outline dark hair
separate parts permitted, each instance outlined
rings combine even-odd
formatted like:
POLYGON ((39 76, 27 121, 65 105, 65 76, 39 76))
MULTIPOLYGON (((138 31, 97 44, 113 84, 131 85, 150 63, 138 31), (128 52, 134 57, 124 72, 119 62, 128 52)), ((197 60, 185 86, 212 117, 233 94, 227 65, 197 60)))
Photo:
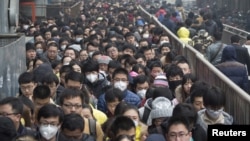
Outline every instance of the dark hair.
POLYGON ((113 135, 115 138, 116 136, 119 132, 121 130, 125 130, 127 131, 133 128, 135 129, 135 125, 133 121, 133 120, 128 117, 124 116, 117 116, 114 120, 111 126, 110 127, 110 131, 113 135))
POLYGON ((222 32, 215 32, 213 36, 214 37, 216 41, 220 41, 222 38, 222 32))
POLYGON ((18 98, 14 97, 7 97, 5 98, 0 101, 0 105, 4 105, 9 104, 12 108, 14 112, 14 113, 19 114, 21 114, 22 116, 23 110, 23 105, 22 101, 18 98))
POLYGON ((8 117, 0 117, 0 125, 1 123, 0 130, 0 134, 1 140, 6 141, 11 141, 17 136, 17 132, 13 121, 8 117))
POLYGON ((175 64, 171 64, 166 71, 166 76, 168 79, 168 81, 170 77, 174 77, 175 76, 180 75, 180 77, 183 77, 183 73, 182 69, 175 64))
POLYGON ((230 39, 231 41, 231 43, 239 43, 240 41, 240 37, 237 35, 232 35, 230 39))
POLYGON ((152 99, 156 99, 158 97, 164 97, 170 100, 170 101, 174 99, 172 98, 174 98, 172 93, 170 89, 166 87, 156 87, 153 91, 152 99))
POLYGON ((38 98, 39 99, 45 99, 50 97, 50 88, 46 85, 39 85, 35 87, 33 93, 33 98, 34 100, 38 98))
POLYGON ((132 71, 136 71, 134 72, 139 73, 139 69, 144 70, 142 71, 146 74, 144 75, 148 77, 150 73, 147 67, 146 67, 141 64, 135 64, 132 69, 132 71))
POLYGON ((57 117, 59 118, 59 123, 62 123, 64 116, 62 109, 61 109, 55 105, 53 104, 47 104, 43 106, 39 109, 37 116, 37 121, 39 122, 42 117, 44 118, 57 117))
POLYGON ((74 71, 73 70, 72 66, 68 65, 64 65, 60 68, 59 72, 61 76, 62 73, 69 73, 70 71, 74 71))
POLYGON ((105 99, 106 103, 114 102, 117 98, 119 100, 117 101, 122 101, 123 99, 123 93, 120 89, 112 87, 108 89, 105 93, 105 99))
POLYGON ((53 73, 47 73, 43 78, 42 80, 42 84, 48 84, 46 85, 51 84, 53 84, 54 81, 57 86, 59 84, 59 80, 57 76, 53 73))
POLYGON ((75 71, 71 71, 65 75, 65 83, 66 83, 70 80, 76 81, 82 83, 83 79, 83 75, 80 73, 75 71))
POLYGON ((77 89, 65 88, 62 93, 59 100, 59 104, 62 106, 64 102, 65 99, 68 99, 78 97, 81 99, 83 105, 84 101, 84 95, 83 91, 77 89))
POLYGON ((189 126, 190 128, 190 124, 188 120, 185 116, 173 116, 169 118, 168 123, 165 129, 166 129, 165 132, 165 134, 169 132, 171 126, 174 125, 179 124, 183 124, 188 131, 190 131, 189 126))
POLYGON ((115 60, 111 60, 108 65, 108 69, 111 68, 117 68, 121 67, 121 65, 119 61, 115 60))
POLYGON ((219 87, 213 86, 211 87, 210 87, 204 95, 203 98, 205 108, 206 107, 210 107, 214 108, 214 107, 218 108, 216 107, 221 107, 225 106, 225 102, 226 102, 224 93, 223 92, 219 87))
MULTIPOLYGON (((173 110, 172 116, 179 116, 179 117, 183 116, 187 117, 190 123, 195 124, 197 120, 198 116, 197 112, 192 104, 186 103, 180 103, 176 105, 173 110)), ((191 130, 192 127, 188 128, 191 130)))
POLYGON ((197 78, 192 74, 186 74, 183 76, 182 83, 182 87, 183 87, 185 83, 189 80, 191 80, 192 83, 193 81, 193 83, 197 81, 197 78))
POLYGON ((31 72, 24 72, 20 74, 18 80, 19 85, 22 84, 26 84, 32 82, 34 82, 34 74, 31 72))
POLYGON ((116 69, 115 69, 112 75, 112 79, 113 78, 118 74, 123 74, 127 76, 127 80, 129 76, 129 75, 127 70, 123 68, 118 68, 116 69))
POLYGON ((206 92, 210 86, 210 85, 203 81, 197 81, 191 86, 190 91, 190 102, 193 103, 195 98, 198 97, 203 97, 204 93, 206 93, 206 92))
POLYGON ((65 116, 63 122, 61 126, 61 130, 64 131, 66 129, 70 131, 74 131, 75 130, 80 129, 80 131, 83 131, 85 126, 84 119, 78 114, 72 114, 74 113, 66 115, 65 116))
POLYGON ((84 73, 89 72, 90 72, 94 71, 99 72, 99 65, 97 61, 91 60, 89 60, 83 64, 82 69, 84 73))

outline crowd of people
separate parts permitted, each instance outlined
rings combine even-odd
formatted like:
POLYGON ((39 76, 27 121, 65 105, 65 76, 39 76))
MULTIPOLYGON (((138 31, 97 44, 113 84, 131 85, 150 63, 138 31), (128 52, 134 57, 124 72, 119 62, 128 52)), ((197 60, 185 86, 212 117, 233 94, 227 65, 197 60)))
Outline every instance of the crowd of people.
MULTIPOLYGON (((170 141, 178 139, 185 141, 207 141, 207 125, 218 124, 232 125, 236 123, 231 115, 224 111, 225 101, 225 94, 220 88, 209 84, 196 78, 191 69, 188 58, 177 53, 168 36, 163 30, 155 24, 143 18, 136 4, 132 2, 122 1, 113 4, 102 2, 87 1, 83 2, 78 16, 74 18, 65 13, 58 17, 49 17, 43 22, 30 23, 29 21, 21 21, 21 27, 17 32, 23 32, 28 36, 33 36, 32 40, 26 43, 26 60, 27 70, 19 75, 18 81, 19 87, 19 96, 7 97, 0 100, 0 140, 53 141, 69 141, 73 140, 84 141, 150 141, 154 140, 161 141, 170 141)), ((223 50, 221 60, 235 61, 235 65, 242 66, 236 62, 234 48, 226 46, 223 50)), ((173 25, 182 25, 180 29, 189 35, 189 29, 182 23, 184 19, 171 16, 173 25)), ((207 32, 220 41, 221 34, 207 32)), ((163 22, 169 19, 169 12, 165 12, 163 22)), ((219 64, 218 68, 222 70, 224 64, 219 64)), ((234 45, 237 37, 232 37, 234 45)), ((179 34, 179 30, 173 33, 179 34)), ((206 48, 212 48, 212 44, 206 48)), ((214 58, 211 52, 210 58, 214 58)))

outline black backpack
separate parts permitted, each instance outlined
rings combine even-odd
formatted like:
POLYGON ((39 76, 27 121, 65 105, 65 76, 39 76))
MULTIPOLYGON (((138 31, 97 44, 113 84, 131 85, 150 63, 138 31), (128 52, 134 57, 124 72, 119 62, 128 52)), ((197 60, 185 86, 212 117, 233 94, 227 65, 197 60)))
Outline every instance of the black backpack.
POLYGON ((144 110, 142 118, 142 122, 146 124, 147 124, 147 122, 149 115, 151 111, 151 109, 150 109, 145 106, 144 109, 144 110))

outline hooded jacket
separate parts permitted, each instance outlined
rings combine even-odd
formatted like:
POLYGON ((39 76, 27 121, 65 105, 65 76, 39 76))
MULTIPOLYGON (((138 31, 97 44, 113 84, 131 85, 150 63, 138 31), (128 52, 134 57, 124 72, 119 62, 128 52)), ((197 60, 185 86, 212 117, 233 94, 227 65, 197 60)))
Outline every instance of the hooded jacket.
POLYGON ((177 32, 177 34, 179 38, 183 43, 188 44, 192 46, 193 46, 193 40, 192 42, 191 38, 189 38, 190 33, 188 29, 185 27, 181 27, 177 32))

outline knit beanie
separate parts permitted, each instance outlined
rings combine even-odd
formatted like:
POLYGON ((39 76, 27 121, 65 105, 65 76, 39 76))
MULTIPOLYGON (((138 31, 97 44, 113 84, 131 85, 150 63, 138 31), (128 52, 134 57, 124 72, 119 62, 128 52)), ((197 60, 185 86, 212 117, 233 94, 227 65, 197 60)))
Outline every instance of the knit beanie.
POLYGON ((151 117, 152 119, 164 117, 171 117, 172 115, 173 109, 174 107, 170 100, 164 97, 157 97, 157 98, 153 100, 152 104, 151 117))
POLYGON ((104 55, 103 55, 101 56, 97 59, 97 62, 100 64, 107 64, 107 66, 112 59, 108 56, 104 55))
POLYGON ((156 86, 169 87, 168 84, 168 82, 166 76, 163 74, 159 74, 161 75, 157 75, 154 80, 153 85, 156 86))

